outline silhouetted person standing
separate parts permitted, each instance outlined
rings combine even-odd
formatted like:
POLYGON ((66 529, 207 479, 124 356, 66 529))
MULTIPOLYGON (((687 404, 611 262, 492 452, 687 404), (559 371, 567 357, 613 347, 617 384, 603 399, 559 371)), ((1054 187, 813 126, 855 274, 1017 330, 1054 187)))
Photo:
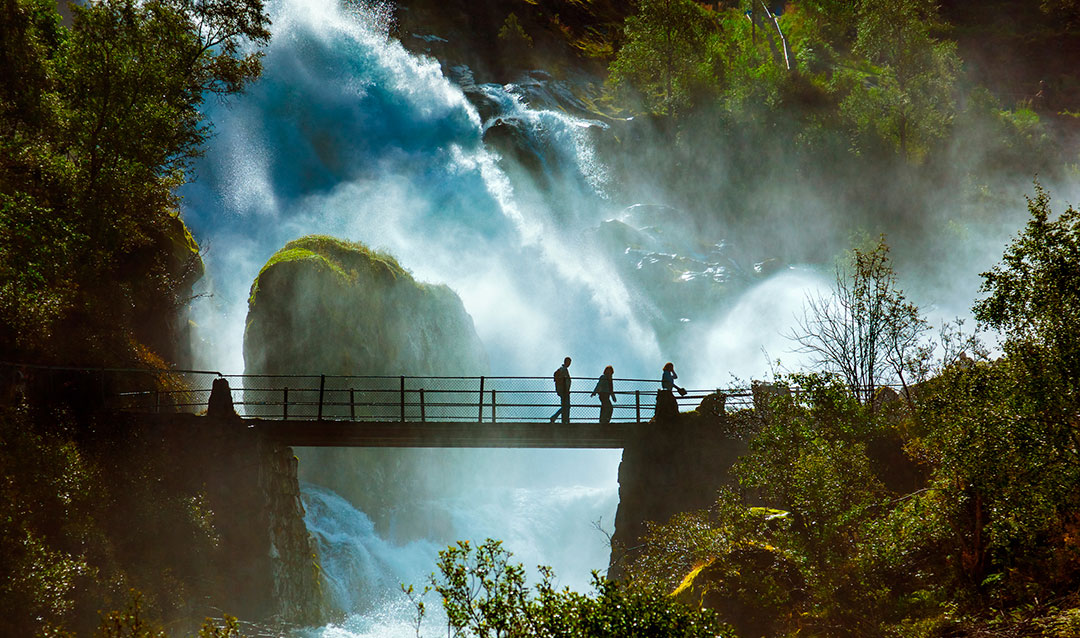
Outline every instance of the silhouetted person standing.
POLYGON ((687 392, 675 384, 675 381, 678 377, 674 370, 673 363, 667 362, 663 368, 663 372, 661 382, 661 390, 657 392, 656 413, 657 418, 668 419, 676 417, 679 413, 677 401, 674 396, 673 391, 678 391, 681 395, 687 392))
POLYGON ((561 400, 561 407, 550 418, 550 422, 554 423, 556 418, 561 414, 563 423, 569 423, 571 377, 569 374, 568 369, 571 364, 571 357, 566 357, 562 366, 554 372, 554 377, 555 389, 561 400))
POLYGON ((596 385, 590 396, 594 396, 599 395, 601 406, 599 423, 603 424, 610 423, 613 410, 612 401, 616 401, 613 386, 613 367, 609 365, 604 370, 603 374, 599 377, 596 385))

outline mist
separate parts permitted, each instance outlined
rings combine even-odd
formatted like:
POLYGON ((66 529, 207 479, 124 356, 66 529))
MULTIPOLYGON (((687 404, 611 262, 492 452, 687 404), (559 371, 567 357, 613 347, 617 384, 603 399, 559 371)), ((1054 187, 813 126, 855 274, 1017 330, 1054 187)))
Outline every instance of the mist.
MULTIPOLYGON (((287 242, 307 234, 331 234, 390 254, 419 281, 446 284, 459 295, 486 350, 492 375, 547 377, 569 355, 579 383, 589 383, 609 364, 618 378, 658 378, 664 362, 674 361, 682 385, 700 389, 721 388, 772 375, 778 359, 790 370, 803 363, 787 337, 807 297, 828 290, 836 257, 862 237, 888 234, 901 285, 935 323, 968 315, 980 279, 1027 217, 1023 200, 1034 175, 983 173, 991 148, 980 145, 974 128, 941 165, 907 172, 895 162, 843 161, 810 174, 787 156, 787 141, 764 149, 702 116, 694 143, 642 122, 589 119, 516 84, 469 84, 462 70, 451 80, 435 60, 411 53, 389 35, 390 10, 377 4, 340 6, 331 0, 282 0, 271 4, 274 37, 266 52, 263 77, 241 95, 208 108, 215 132, 193 180, 181 190, 184 217, 205 250, 207 273, 193 311, 198 337, 196 367, 230 373, 244 372, 243 339, 249 287, 267 260, 287 242)), ((309 524, 330 567, 338 604, 364 626, 380 608, 397 618, 401 601, 384 595, 395 579, 418 578, 438 547, 459 537, 498 536, 526 560, 554 564, 567 583, 583 588, 590 570, 606 568, 605 527, 609 532, 617 502, 618 452, 466 452, 456 475, 431 478, 445 489, 415 494, 416 501, 391 514, 411 531, 378 534, 365 515, 317 487, 308 488, 309 524), (382 590, 360 601, 348 592, 382 590), (417 511, 432 517, 418 525, 417 511)), ((1047 182, 1058 204, 1080 194, 1076 180, 1047 182)))
MULTIPOLYGON (((275 39, 267 51, 264 76, 243 95, 209 110, 216 134, 196 170, 197 179, 182 190, 184 216, 204 247, 207 275, 193 313, 201 343, 197 365, 225 372, 243 371, 242 338, 248 288, 267 259, 288 241, 309 233, 328 234, 389 252, 420 281, 447 284, 461 297, 488 352, 493 374, 548 376, 567 354, 575 359, 574 374, 593 377, 610 363, 621 377, 654 378, 667 359, 695 372, 691 387, 719 387, 733 371, 744 377, 763 373, 767 363, 758 353, 716 370, 694 341, 724 318, 662 262, 657 283, 645 286, 626 274, 651 268, 624 246, 610 246, 595 234, 605 220, 625 219, 632 204, 664 201, 652 196, 640 201, 610 191, 610 180, 590 141, 608 125, 555 112, 528 108, 514 85, 482 85, 479 90, 502 110, 484 122, 465 94, 443 75, 436 61, 415 56, 386 34, 385 12, 346 11, 330 3, 284 2, 274 10, 275 39), (485 131, 507 121, 542 160, 539 171, 530 171, 485 145, 485 131), (692 321, 691 338, 679 338, 692 321)), ((724 238, 700 236, 691 217, 632 220, 663 241, 651 251, 662 257, 680 257, 724 238)), ((730 274, 721 283, 725 305, 762 278, 730 274)), ((739 341, 774 340, 775 334, 756 336, 749 325, 739 341)))

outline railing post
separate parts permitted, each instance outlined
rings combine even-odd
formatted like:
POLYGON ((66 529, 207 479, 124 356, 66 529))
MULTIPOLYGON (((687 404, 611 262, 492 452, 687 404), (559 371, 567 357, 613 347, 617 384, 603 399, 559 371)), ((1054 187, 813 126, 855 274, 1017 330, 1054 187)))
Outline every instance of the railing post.
POLYGON ((496 424, 496 390, 492 388, 491 393, 491 422, 496 424))
POLYGON ((400 420, 403 424, 406 420, 405 407, 405 377, 401 375, 400 380, 400 393, 399 397, 400 401, 400 420))
POLYGON ((160 414, 161 405, 161 401, 160 390, 155 390, 155 413, 160 414))
POLYGON ((289 389, 286 385, 283 390, 283 420, 288 420, 288 407, 289 401, 288 397, 289 393, 289 389))
POLYGON ((419 391, 420 407, 421 422, 426 422, 425 399, 424 390, 422 387, 419 391))
POLYGON ((481 375, 480 380, 479 396, 478 413, 478 422, 483 422, 483 407, 484 391, 485 377, 481 375))
POLYGON ((325 382, 325 374, 320 375, 320 379, 319 396, 318 405, 317 420, 321 421, 322 419, 324 398, 325 382))
POLYGON ((640 423, 641 421, 640 391, 641 390, 635 390, 635 402, 636 418, 636 422, 640 423))
POLYGON ((354 421, 356 420, 355 413, 355 397, 354 388, 350 388, 349 391, 350 415, 350 420, 354 421))

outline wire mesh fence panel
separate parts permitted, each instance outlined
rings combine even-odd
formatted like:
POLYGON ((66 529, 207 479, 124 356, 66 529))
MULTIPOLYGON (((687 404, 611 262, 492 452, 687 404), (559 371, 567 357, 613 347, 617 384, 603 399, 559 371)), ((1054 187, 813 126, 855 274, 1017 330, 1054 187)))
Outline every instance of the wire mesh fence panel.
POLYGON ((234 397, 239 393, 240 401, 233 401, 236 409, 240 416, 270 419, 316 419, 318 410, 320 375, 231 375, 226 377, 233 389, 234 397))
POLYGON ((159 375, 163 388, 164 397, 155 398, 156 412, 163 412, 169 410, 186 413, 201 413, 207 409, 214 380, 218 377, 215 373, 208 372, 170 371, 159 375))
POLYGON ((365 376, 337 376, 326 377, 324 386, 322 419, 335 419, 388 422, 408 420, 410 398, 406 390, 409 377, 365 376), (403 405, 406 418, 403 418, 403 405))
POLYGON ((201 413, 206 409, 213 381, 218 376, 213 372, 178 370, 101 370, 93 373, 101 376, 101 383, 105 393, 105 406, 114 410, 152 413, 201 413))
MULTIPOLYGON (((387 422, 547 422, 563 406, 551 377, 486 377, 301 375, 222 375, 213 371, 49 368, 6 364, 5 374, 14 379, 13 384, 32 385, 52 393, 75 393, 87 401, 116 410, 149 413, 206 413, 215 379, 227 380, 234 408, 241 417, 270 419, 387 422)), ((658 379, 612 379, 613 395, 611 422, 647 422, 655 416, 658 399, 672 400, 682 413, 694 409, 705 400, 710 415, 752 407, 771 396, 793 391, 785 387, 756 383, 752 387, 723 390, 692 390, 683 395, 661 390, 658 379)), ((599 422, 601 414, 600 397, 592 395, 598 381, 590 376, 572 378, 568 421, 575 423, 599 422)))
POLYGON ((215 372, 203 371, 151 369, 86 368, 24 364, 0 362, 0 385, 3 389, 3 400, 38 400, 59 401, 75 407, 149 413, 189 412, 197 413, 205 409, 215 372))

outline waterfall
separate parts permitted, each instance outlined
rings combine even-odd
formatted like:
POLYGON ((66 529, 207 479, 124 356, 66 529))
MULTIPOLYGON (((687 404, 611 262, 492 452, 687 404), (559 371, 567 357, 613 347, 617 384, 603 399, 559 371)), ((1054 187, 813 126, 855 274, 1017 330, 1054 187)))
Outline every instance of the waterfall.
POLYGON ((287 241, 308 233, 330 234, 389 251, 420 280, 448 284, 462 299, 488 349, 494 373, 547 375, 569 352, 590 371, 613 362, 621 370, 651 370, 660 356, 654 335, 634 311, 631 292, 580 239, 582 233, 613 213, 603 190, 603 169, 591 154, 584 130, 595 124, 559 113, 530 111, 512 85, 479 87, 505 111, 484 122, 460 88, 444 77, 436 61, 411 54, 385 33, 378 12, 345 9, 331 0, 281 0, 271 5, 275 37, 266 52, 263 77, 243 95, 207 108, 216 133, 196 170, 197 179, 182 190, 185 218, 206 247, 206 299, 196 305, 195 316, 213 354, 202 362, 221 370, 242 370, 241 345, 248 287, 267 258, 287 241), (484 142, 485 131, 499 117, 520 123, 541 156, 554 161, 542 183, 514 178, 484 142))
MULTIPOLYGON (((207 274, 192 313, 204 346, 197 365, 230 373, 243 371, 242 345, 248 288, 267 259, 288 241, 310 233, 330 234, 390 252, 419 280, 447 284, 459 294, 487 350, 494 375, 547 376, 569 354, 578 376, 595 378, 608 363, 623 377, 657 376, 664 360, 675 359, 700 372, 692 387, 721 386, 737 364, 726 353, 758 352, 753 341, 731 345, 733 326, 720 336, 702 326, 702 338, 673 353, 660 346, 652 290, 619 274, 620 266, 636 274, 656 264, 661 277, 673 263, 711 273, 699 281, 727 283, 711 253, 684 259, 670 243, 677 233, 640 232, 656 245, 604 252, 595 238, 609 220, 631 223, 589 141, 603 124, 530 106, 520 85, 472 86, 491 108, 483 117, 459 86, 447 79, 436 61, 411 54, 387 34, 387 10, 377 5, 319 0, 272 0, 273 35, 264 60, 264 75, 242 95, 206 105, 215 134, 195 168, 196 180, 181 189, 184 217, 205 249, 207 274), (503 131, 530 157, 514 159, 488 145, 503 131)), ((411 635, 398 583, 422 584, 434 566, 438 549, 460 538, 498 537, 525 565, 551 564, 564 583, 585 590, 592 570, 607 566, 606 540, 594 521, 611 531, 617 495, 617 452, 478 451, 467 490, 417 495, 409 510, 428 511, 441 529, 402 543, 379 537, 367 516, 322 487, 306 486, 307 526, 315 535, 335 603, 350 614, 346 626, 320 629, 320 636, 411 635)), ((780 317, 774 297, 741 308, 749 325, 762 307, 780 317)))
MULTIPOLYGON (((333 606, 347 612, 344 622, 312 631, 317 636, 375 636, 414 635, 410 623, 413 610, 399 586, 413 584, 418 590, 428 583, 439 553, 452 539, 467 540, 477 544, 492 536, 502 539, 505 547, 514 553, 513 560, 527 566, 535 582, 537 564, 553 566, 561 584, 582 591, 588 588, 591 568, 602 572, 606 567, 606 538, 588 519, 598 511, 612 511, 616 496, 614 486, 515 487, 494 485, 487 489, 428 499, 422 505, 431 511, 431 517, 447 521, 443 539, 420 539, 403 544, 394 544, 378 536, 370 519, 335 493, 307 483, 302 488, 306 512, 305 523, 315 539, 333 606)), ((424 622, 429 634, 438 632, 441 617, 436 595, 426 600, 431 618, 424 622)))

